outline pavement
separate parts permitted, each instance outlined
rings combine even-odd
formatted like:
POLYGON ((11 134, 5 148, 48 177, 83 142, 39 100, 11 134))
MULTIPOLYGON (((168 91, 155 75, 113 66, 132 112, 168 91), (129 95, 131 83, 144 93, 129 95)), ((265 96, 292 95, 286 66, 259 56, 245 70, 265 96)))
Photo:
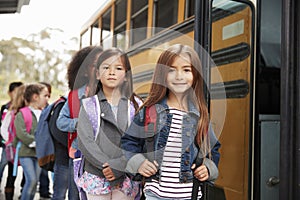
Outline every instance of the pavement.
MULTIPOLYGON (((19 166, 18 169, 18 174, 15 183, 14 200, 18 200, 18 198, 20 195, 21 188, 20 185, 22 177, 22 173, 23 171, 21 166, 19 166)), ((8 167, 6 166, 4 171, 1 183, 1 185, 0 200, 5 200, 4 192, 4 188, 6 184, 7 171, 8 167)), ((53 185, 53 183, 50 172, 48 174, 50 181, 50 193, 53 194, 53 189, 52 191, 53 185)), ((40 198, 39 193, 37 188, 36 196, 35 194, 34 200, 47 200, 44 198, 40 198)))

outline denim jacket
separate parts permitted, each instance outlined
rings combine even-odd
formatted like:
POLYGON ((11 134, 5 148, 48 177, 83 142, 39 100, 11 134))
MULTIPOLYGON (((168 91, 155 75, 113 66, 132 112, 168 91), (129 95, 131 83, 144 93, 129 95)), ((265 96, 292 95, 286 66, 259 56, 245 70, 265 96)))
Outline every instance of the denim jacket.
MULTIPOLYGON (((169 109, 166 103, 166 99, 163 99, 160 103, 155 105, 158 119, 156 132, 152 138, 154 140, 152 143, 148 143, 150 136, 146 136, 144 125, 144 115, 145 109, 140 110, 140 112, 136 114, 134 119, 130 126, 125 133, 121 140, 122 148, 126 158, 128 160, 127 169, 131 174, 136 174, 141 164, 147 159, 151 161, 156 161, 161 167, 162 160, 170 129, 172 114, 169 113, 169 109), (154 144, 153 152, 147 152, 147 144, 154 144)), ((192 165, 195 161, 198 155, 198 149, 194 142, 194 140, 196 133, 198 120, 200 116, 199 112, 193 104, 190 101, 188 105, 189 110, 183 117, 182 134, 182 145, 181 168, 179 174, 180 182, 192 182, 193 176, 193 172, 191 168, 192 165)), ((203 159, 203 163, 208 169, 210 176, 208 181, 214 181, 218 176, 218 164, 220 155, 218 151, 220 145, 210 125, 209 127, 209 133, 210 145, 212 148, 211 152, 212 156, 212 160, 207 157, 203 159)), ((160 173, 159 169, 158 172, 150 178, 158 179, 159 181, 160 173)))

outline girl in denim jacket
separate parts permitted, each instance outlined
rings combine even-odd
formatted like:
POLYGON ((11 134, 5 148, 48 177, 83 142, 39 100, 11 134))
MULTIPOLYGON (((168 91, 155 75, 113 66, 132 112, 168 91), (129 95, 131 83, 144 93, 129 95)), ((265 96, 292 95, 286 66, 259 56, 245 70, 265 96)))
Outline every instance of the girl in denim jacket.
MULTIPOLYGON (((214 181, 218 175, 218 171, 217 167, 219 159, 219 155, 218 150, 220 146, 209 123, 208 109, 204 98, 203 87, 202 69, 200 60, 196 52, 188 46, 177 44, 170 47, 161 54, 157 62, 149 95, 142 107, 136 115, 130 126, 121 140, 122 147, 128 162, 127 169, 130 173, 142 175, 145 179, 144 192, 146 199, 191 199, 192 191, 192 182, 194 176, 201 181, 214 181), (154 107, 156 114, 157 122, 152 135, 147 132, 145 127, 145 119, 151 117, 145 114, 147 107, 154 107), (195 163, 197 156, 204 157, 202 165, 196 167, 195 163)), ((199 188, 198 197, 200 198, 202 194, 199 188)))
POLYGON ((131 117, 141 102, 133 93, 131 67, 127 55, 121 50, 117 48, 112 48, 104 51, 99 57, 96 66, 96 75, 98 82, 97 92, 95 96, 83 100, 83 105, 80 110, 78 121, 78 142, 79 148, 85 159, 84 168, 84 172, 77 182, 78 186, 84 189, 89 200, 95 199, 99 200, 104 199, 134 199, 138 191, 139 187, 138 183, 134 184, 125 174, 126 160, 123 155, 120 145, 120 141, 121 137, 131 121, 131 117))

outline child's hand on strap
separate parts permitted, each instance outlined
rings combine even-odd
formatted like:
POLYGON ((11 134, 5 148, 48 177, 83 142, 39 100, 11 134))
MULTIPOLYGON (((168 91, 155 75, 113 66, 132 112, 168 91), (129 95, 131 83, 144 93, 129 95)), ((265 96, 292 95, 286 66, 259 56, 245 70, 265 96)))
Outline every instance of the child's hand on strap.
POLYGON ((157 173, 157 169, 158 165, 156 161, 152 162, 154 163, 150 162, 147 158, 141 165, 138 170, 138 171, 141 175, 145 177, 149 177, 157 173))
POLYGON ((191 169, 195 169, 194 172, 194 176, 199 180, 201 181, 205 181, 209 178, 209 174, 208 170, 206 166, 202 164, 202 165, 196 168, 195 170, 196 165, 194 163, 191 168, 191 169))

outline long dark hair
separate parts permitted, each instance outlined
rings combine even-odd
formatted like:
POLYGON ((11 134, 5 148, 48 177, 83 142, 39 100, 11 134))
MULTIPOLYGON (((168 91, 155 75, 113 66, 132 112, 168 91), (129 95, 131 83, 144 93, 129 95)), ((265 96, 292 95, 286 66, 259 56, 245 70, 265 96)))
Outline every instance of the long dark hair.
POLYGON ((198 129, 196 137, 196 141, 198 145, 207 145, 207 135, 209 122, 208 111, 207 105, 204 96, 204 90, 203 92, 204 81, 202 75, 202 67, 201 62, 197 53, 190 47, 186 45, 176 44, 170 47, 166 50, 162 52, 157 62, 154 73, 153 78, 153 82, 150 89, 149 95, 142 106, 150 106, 156 104, 168 95, 169 90, 167 87, 167 80, 166 78, 169 71, 169 67, 173 64, 175 58, 183 54, 189 56, 191 61, 193 78, 193 82, 191 90, 187 94, 189 98, 195 103, 200 113, 200 118, 198 122, 198 129))
POLYGON ((103 50, 101 46, 89 46, 83 48, 76 52, 68 66, 67 76, 68 82, 68 86, 70 90, 74 90, 79 88, 86 84, 90 81, 91 78, 97 78, 95 77, 89 77, 86 75, 89 67, 94 67, 93 64, 97 58, 97 57, 103 50))
MULTIPOLYGON (((137 111, 138 107, 138 104, 135 99, 135 97, 139 98, 133 91, 132 75, 131 66, 129 59, 126 53, 120 49, 118 48, 111 48, 102 52, 100 56, 98 58, 96 68, 99 69, 100 65, 107 59, 114 56, 119 56, 124 68, 125 68, 125 80, 120 89, 121 93, 133 102, 134 106, 137 111)), ((101 89, 102 91, 102 84, 100 80, 99 79, 96 90, 96 95, 101 89)))

